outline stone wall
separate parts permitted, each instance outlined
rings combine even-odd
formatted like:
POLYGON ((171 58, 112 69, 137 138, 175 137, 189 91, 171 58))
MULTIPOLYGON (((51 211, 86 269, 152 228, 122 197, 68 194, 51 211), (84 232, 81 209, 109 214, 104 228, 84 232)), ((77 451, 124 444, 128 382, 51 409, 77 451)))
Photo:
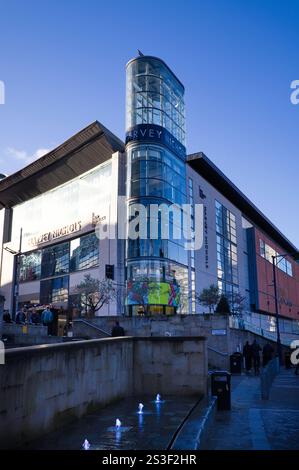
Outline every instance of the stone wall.
POLYGON ((59 427, 115 400, 141 392, 153 395, 157 393, 198 395, 206 393, 207 381, 207 358, 205 338, 184 337, 140 338, 125 337, 121 338, 110 338, 49 345, 36 346, 7 350, 5 356, 6 364, 0 366, 0 448, 16 448, 33 439, 59 427))
POLYGON ((54 337, 48 336, 48 330, 47 326, 39 325, 23 325, 12 323, 3 323, 3 328, 2 333, 4 338, 6 338, 11 343, 19 345, 31 345, 44 343, 44 344, 57 342, 62 341, 62 337, 54 337))
POLYGON ((207 377, 208 371, 206 357, 206 343, 202 337, 183 338, 181 337, 170 337, 166 339, 162 337, 145 337, 139 338, 135 341, 134 356, 134 392, 137 394, 148 393, 154 396, 157 392, 170 395, 190 395, 202 393, 206 395, 207 391, 207 377))
MULTIPOLYGON (((155 337, 168 335, 175 336, 204 336, 207 338, 208 352, 208 359, 210 367, 214 368, 227 369, 229 366, 229 356, 233 351, 230 347, 230 330, 227 316, 215 315, 198 315, 185 315, 165 316, 137 317, 112 316, 108 317, 100 316, 87 321, 110 333, 117 319, 125 331, 126 335, 155 337), (223 331, 226 334, 218 334, 223 331)), ((74 320, 73 325, 74 335, 78 337, 89 338, 97 337, 98 333, 96 329, 93 329, 79 320, 74 320)))

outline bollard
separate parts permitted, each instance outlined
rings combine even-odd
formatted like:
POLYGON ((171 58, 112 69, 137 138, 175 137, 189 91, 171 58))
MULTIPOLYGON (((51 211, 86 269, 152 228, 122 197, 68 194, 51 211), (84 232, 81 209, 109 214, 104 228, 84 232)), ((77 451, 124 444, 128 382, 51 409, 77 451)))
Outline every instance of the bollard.
POLYGON ((5 363, 5 347, 4 342, 0 340, 0 365, 4 365, 5 363))
POLYGON ((264 400, 268 400, 269 398, 269 391, 268 374, 264 371, 263 370, 260 376, 261 384, 261 398, 264 400))
POLYGON ((273 381, 275 377, 279 372, 279 362, 278 358, 274 358, 268 363, 266 367, 263 368, 261 374, 260 373, 261 393, 261 397, 264 401, 269 399, 270 389, 273 381))

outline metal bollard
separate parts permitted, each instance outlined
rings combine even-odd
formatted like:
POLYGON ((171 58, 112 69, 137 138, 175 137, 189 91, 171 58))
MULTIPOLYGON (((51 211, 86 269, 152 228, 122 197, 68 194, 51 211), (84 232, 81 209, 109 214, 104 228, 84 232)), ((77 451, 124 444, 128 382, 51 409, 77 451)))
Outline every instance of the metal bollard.
POLYGON ((4 365, 5 363, 5 346, 4 342, 0 340, 0 365, 4 365))
POLYGON ((264 400, 268 400, 269 398, 269 385, 268 374, 264 371, 263 370, 260 376, 261 384, 261 398, 264 400))

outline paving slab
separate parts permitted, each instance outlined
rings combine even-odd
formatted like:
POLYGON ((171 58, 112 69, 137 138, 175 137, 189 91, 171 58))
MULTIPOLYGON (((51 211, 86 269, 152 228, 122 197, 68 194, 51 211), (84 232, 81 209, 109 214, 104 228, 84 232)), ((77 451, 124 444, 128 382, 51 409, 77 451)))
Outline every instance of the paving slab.
POLYGON ((244 375, 232 377, 232 411, 218 411, 209 435, 207 447, 208 450, 299 450, 299 376, 295 375, 293 370, 281 369, 280 373, 275 379, 271 388, 269 400, 261 400, 260 377, 244 375))

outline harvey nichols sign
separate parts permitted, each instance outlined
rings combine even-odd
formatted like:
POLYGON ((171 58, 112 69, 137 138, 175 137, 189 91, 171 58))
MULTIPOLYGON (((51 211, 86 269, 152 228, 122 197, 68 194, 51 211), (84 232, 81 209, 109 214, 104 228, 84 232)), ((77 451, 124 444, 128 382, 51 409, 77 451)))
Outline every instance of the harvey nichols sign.
POLYGON ((148 142, 157 143, 165 145, 171 151, 185 161, 186 155, 186 149, 177 139, 173 137, 171 133, 164 128, 160 126, 152 124, 141 124, 133 127, 126 133, 126 144, 133 141, 148 142))
POLYGON ((58 228, 52 231, 41 234, 37 236, 35 236, 29 239, 28 243, 32 246, 37 246, 60 238, 70 234, 75 233, 81 230, 82 226, 81 220, 68 225, 58 228))

